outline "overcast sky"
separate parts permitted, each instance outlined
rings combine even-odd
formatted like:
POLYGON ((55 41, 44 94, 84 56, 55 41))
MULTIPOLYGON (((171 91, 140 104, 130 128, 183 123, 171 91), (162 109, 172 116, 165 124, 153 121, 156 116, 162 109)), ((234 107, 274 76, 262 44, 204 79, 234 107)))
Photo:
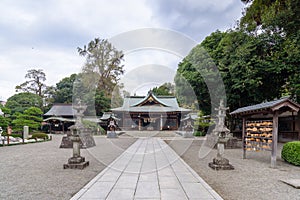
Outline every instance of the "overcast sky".
MULTIPOLYGON (((54 85, 63 78, 80 71, 85 59, 78 55, 77 47, 82 47, 96 37, 109 39, 124 33, 143 28, 155 28, 173 30, 199 43, 212 32, 218 30, 226 30, 235 26, 236 22, 241 16, 244 5, 238 0, 115 0, 44 0, 40 1, 34 0, 0 0, 0 100, 6 100, 15 93, 15 86, 25 81, 25 75, 28 69, 43 69, 46 74, 46 85, 54 85)), ((132 52, 125 54, 125 68, 126 72, 122 80, 131 81, 137 76, 141 78, 137 82, 141 86, 158 85, 165 80, 170 81, 175 73, 178 63, 184 55, 177 55, 161 50, 151 50, 132 52), (155 78, 150 77, 160 77, 159 80, 155 78)), ((131 88, 131 93, 136 92, 139 88, 131 88)), ((132 87, 132 81, 128 87, 132 87)))

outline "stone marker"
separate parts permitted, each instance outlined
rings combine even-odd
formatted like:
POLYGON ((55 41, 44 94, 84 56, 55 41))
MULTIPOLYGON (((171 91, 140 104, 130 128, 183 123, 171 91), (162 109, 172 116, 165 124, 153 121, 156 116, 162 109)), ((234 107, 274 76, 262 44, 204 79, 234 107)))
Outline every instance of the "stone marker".
POLYGON ((28 138, 29 132, 29 127, 28 126, 24 126, 23 129, 23 137, 22 138, 23 140, 28 138))

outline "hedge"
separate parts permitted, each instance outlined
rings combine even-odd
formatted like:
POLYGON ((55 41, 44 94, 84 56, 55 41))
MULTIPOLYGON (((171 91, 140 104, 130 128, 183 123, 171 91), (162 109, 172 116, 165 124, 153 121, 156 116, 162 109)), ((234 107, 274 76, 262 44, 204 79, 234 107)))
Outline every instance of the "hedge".
POLYGON ((33 133, 31 137, 33 139, 38 139, 36 138, 44 139, 48 139, 48 135, 44 133, 33 133))
POLYGON ((297 166, 300 166, 300 141, 292 141, 294 142, 289 142, 284 144, 281 154, 282 159, 283 159, 288 162, 297 166))

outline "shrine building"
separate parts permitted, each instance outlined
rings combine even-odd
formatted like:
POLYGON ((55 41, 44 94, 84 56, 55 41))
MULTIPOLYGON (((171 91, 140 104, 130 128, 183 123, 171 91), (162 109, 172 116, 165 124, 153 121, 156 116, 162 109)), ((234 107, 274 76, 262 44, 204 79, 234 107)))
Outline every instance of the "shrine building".
POLYGON ((119 127, 124 130, 178 130, 180 126, 181 118, 184 118, 191 110, 179 107, 176 97, 170 96, 156 96, 150 91, 147 96, 133 96, 125 97, 122 107, 114 108, 110 110, 121 120, 117 123, 119 127))

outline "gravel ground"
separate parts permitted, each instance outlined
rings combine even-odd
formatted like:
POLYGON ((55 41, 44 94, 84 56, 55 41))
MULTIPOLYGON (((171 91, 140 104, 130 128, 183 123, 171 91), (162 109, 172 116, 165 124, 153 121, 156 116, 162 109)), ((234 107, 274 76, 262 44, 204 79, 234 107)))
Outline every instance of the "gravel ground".
MULTIPOLYGON (((90 166, 83 170, 63 169, 63 165, 72 154, 72 149, 62 149, 58 148, 61 141, 61 135, 54 135, 52 141, 41 143, 4 147, 0 147, 0 199, 69 199, 87 183, 94 177, 136 140, 132 137, 122 136, 117 139, 107 139, 102 136, 94 136, 97 146, 80 152, 90 162, 90 166)), ((270 152, 247 152, 247 159, 242 159, 242 149, 229 149, 225 151, 225 156, 235 168, 235 170, 227 171, 215 171, 208 167, 208 163, 212 161, 216 154, 216 150, 212 150, 205 158, 199 160, 198 155, 203 140, 197 138, 197 140, 183 139, 176 137, 176 139, 171 141, 167 138, 164 138, 175 151, 179 153, 184 160, 214 189, 225 199, 232 200, 239 199, 281 199, 296 199, 300 200, 300 190, 294 188, 279 181, 280 179, 295 178, 300 179, 300 167, 293 166, 283 161, 280 157, 282 144, 279 144, 278 154, 277 169, 270 168, 270 152)))
POLYGON ((300 179, 300 168, 289 164, 283 161, 280 156, 281 154, 282 144, 279 143, 279 146, 277 154, 277 168, 275 169, 270 168, 271 152, 267 151, 255 152, 247 152, 247 159, 242 159, 242 149, 225 149, 225 156, 235 168, 234 170, 224 171, 217 171, 208 167, 208 163, 211 162, 216 155, 216 150, 213 150, 204 158, 200 160, 198 156, 199 150, 203 141, 199 140, 194 140, 189 147, 184 153, 182 147, 187 145, 187 140, 175 140, 166 142, 179 154, 182 154, 182 158, 214 189, 225 199, 230 200, 255 200, 260 199, 267 200, 271 199, 276 200, 300 200, 300 189, 296 189, 280 181, 282 179, 292 178, 293 179, 300 179))
POLYGON ((90 162, 90 166, 82 170, 63 169, 63 164, 67 163, 68 158, 72 155, 72 149, 59 149, 62 135, 54 135, 52 141, 40 143, 4 147, 0 147, 0 199, 30 199, 48 200, 53 199, 58 200, 69 199, 87 183, 123 152, 129 146, 136 140, 132 138, 121 137, 117 139, 109 139, 99 136, 94 137, 97 146, 85 150, 81 150, 81 154, 90 162))

